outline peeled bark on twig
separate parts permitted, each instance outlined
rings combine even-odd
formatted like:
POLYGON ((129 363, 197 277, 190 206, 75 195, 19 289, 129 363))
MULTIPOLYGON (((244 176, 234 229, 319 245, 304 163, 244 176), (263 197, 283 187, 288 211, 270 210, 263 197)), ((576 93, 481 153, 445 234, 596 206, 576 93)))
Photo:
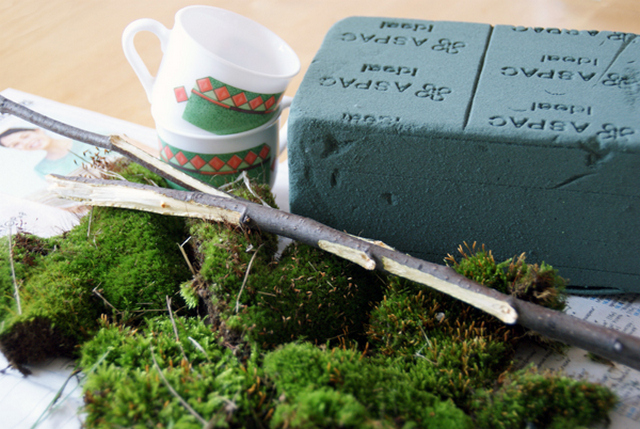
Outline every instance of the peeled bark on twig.
POLYGON ((51 176, 52 188, 61 196, 81 201, 90 205, 111 206, 150 211, 157 213, 208 219, 261 229, 317 247, 358 264, 369 270, 377 269, 412 280, 450 295, 491 314, 508 324, 517 323, 553 339, 585 349, 601 356, 640 370, 640 339, 614 330, 598 326, 563 313, 516 299, 467 279, 450 268, 427 262, 396 251, 381 243, 367 240, 338 231, 311 219, 241 200, 195 180, 163 163, 127 142, 125 138, 114 136, 101 136, 53 120, 0 96, 0 112, 13 114, 34 124, 71 138, 122 154, 186 189, 199 192, 178 191, 125 182, 51 176))
POLYGON ((640 370, 640 339, 632 336, 587 322, 564 313, 526 302, 501 293, 470 280, 450 268, 421 260, 399 252, 381 243, 363 239, 331 228, 314 220, 243 200, 199 193, 160 188, 128 182, 82 178, 69 178, 58 176, 49 176, 52 190, 62 197, 73 199, 91 205, 119 207, 149 211, 162 214, 207 219, 274 233, 319 248, 355 263, 369 270, 375 269, 400 276, 440 291, 493 315, 508 324, 516 323, 556 340, 579 347, 603 357, 640 370))
POLYGON ((266 231, 320 248, 357 264, 369 270, 378 269, 404 277, 426 285, 457 298, 490 314, 509 324, 516 323, 517 314, 509 302, 509 297, 466 278, 448 267, 427 262, 402 253, 388 247, 338 231, 311 219, 235 198, 220 197, 201 193, 173 190, 126 182, 83 178, 66 178, 59 176, 49 176, 52 191, 65 198, 72 199, 90 205, 111 206, 150 211, 156 213, 207 219, 266 231))

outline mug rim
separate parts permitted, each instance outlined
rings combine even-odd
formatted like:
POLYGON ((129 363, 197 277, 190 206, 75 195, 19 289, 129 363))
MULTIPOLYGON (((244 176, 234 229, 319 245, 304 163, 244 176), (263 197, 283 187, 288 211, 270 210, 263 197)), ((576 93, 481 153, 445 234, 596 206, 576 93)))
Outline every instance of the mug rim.
POLYGON ((183 8, 178 11, 175 16, 176 24, 180 20, 180 25, 185 34, 209 56, 219 61, 232 68, 261 77, 275 79, 290 79, 297 75, 301 68, 301 63, 299 58, 295 52, 286 41, 268 28, 261 24, 242 15, 229 10, 213 6, 203 5, 191 5, 183 8), (232 62, 211 51, 201 44, 185 27, 183 21, 183 15, 194 9, 206 9, 220 12, 231 15, 235 18, 246 22, 266 33, 269 34, 286 48, 285 52, 292 61, 287 61, 291 66, 291 72, 281 74, 267 73, 245 67, 232 62))
POLYGON ((267 122, 255 128, 245 131, 239 133, 220 135, 204 131, 200 132, 196 130, 192 131, 179 130, 173 127, 162 124, 162 122, 154 119, 156 129, 158 128, 162 128, 168 132, 182 136, 186 138, 203 140, 204 141, 222 141, 226 140, 228 141, 245 138, 261 132, 278 122, 284 110, 282 106, 279 106, 276 114, 267 122))

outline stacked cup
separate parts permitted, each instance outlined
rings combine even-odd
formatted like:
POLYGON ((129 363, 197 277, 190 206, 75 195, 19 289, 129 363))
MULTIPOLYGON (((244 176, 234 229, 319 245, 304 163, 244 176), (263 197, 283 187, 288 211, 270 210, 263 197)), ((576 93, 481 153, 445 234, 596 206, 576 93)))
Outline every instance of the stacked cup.
POLYGON ((197 179, 216 187, 233 180, 244 171, 249 177, 272 186, 275 179, 279 149, 279 115, 291 104, 291 98, 283 95, 290 81, 300 71, 300 62, 294 51, 279 37, 263 26, 245 17, 223 9, 207 6, 189 6, 176 12, 174 29, 169 30, 154 19, 138 19, 127 26, 122 37, 124 53, 147 93, 159 140, 161 159, 197 179), (134 36, 141 31, 148 31, 157 36, 160 41, 163 57, 156 76, 151 75, 134 46, 134 36))

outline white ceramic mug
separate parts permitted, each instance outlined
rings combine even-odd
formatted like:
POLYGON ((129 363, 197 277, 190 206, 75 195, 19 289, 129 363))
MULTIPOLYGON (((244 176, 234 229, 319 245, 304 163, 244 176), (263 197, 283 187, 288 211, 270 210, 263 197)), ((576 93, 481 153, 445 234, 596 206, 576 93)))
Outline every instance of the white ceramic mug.
MULTIPOLYGON (((284 97, 277 115, 268 122, 257 128, 237 134, 223 136, 199 133, 194 134, 158 125, 157 129, 161 160, 195 178, 214 187, 218 187, 234 180, 244 172, 252 179, 273 187, 276 178, 281 136, 285 140, 287 135, 280 136, 279 129, 280 112, 291 104, 292 97, 284 97)), ((172 182, 170 186, 177 187, 172 182)))
POLYGON ((289 45, 267 28, 245 17, 223 9, 207 6, 190 6, 177 11, 173 29, 169 30, 157 21, 147 18, 137 20, 128 25, 122 34, 122 44, 125 55, 144 87, 151 105, 152 115, 158 127, 193 134, 202 131, 223 135, 243 132, 269 123, 277 114, 282 96, 290 81, 300 71, 300 61, 289 45), (156 76, 152 76, 134 46, 134 36, 141 31, 149 31, 158 37, 163 54, 162 61, 156 76))

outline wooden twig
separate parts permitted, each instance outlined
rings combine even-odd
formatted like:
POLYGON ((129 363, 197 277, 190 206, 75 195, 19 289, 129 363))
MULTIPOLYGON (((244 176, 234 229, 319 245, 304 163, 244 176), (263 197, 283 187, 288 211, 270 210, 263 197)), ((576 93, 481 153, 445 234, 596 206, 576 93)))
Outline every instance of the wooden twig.
POLYGON ((134 209, 169 215, 206 219, 270 232, 319 248, 360 265, 369 270, 377 269, 401 276, 444 292, 493 315, 509 325, 516 322, 517 314, 510 301, 510 297, 468 279, 449 268, 411 257, 386 246, 341 232, 310 219, 244 200, 226 198, 200 193, 153 187, 136 183, 75 177, 65 177, 52 175, 48 177, 51 190, 62 197, 75 200, 88 205, 108 206, 134 209))
POLYGON ((243 200, 224 198, 206 194, 154 187, 128 182, 92 179, 77 177, 47 176, 53 191, 64 198, 74 199, 89 205, 109 206, 143 210, 158 213, 228 222, 234 225, 271 232, 327 251, 371 270, 375 269, 400 276, 440 291, 493 315, 508 324, 517 323, 551 338, 592 352, 608 359, 622 363, 640 370, 640 338, 590 323, 569 315, 514 298, 470 280, 456 272, 452 268, 427 262, 402 253, 379 242, 363 239, 336 230, 313 220, 243 200))
POLYGON ((184 361, 188 363, 188 360, 183 347, 180 340, 178 331, 171 307, 171 298, 168 297, 170 296, 165 296, 166 300, 167 308, 168 312, 174 333, 177 345, 178 345, 180 349, 183 356, 184 361))
POLYGON ((64 391, 69 381, 75 376, 84 371, 85 372, 84 377, 87 377, 93 373, 102 363, 113 350, 113 347, 110 346, 90 368, 76 368, 67 378, 55 395, 53 399, 31 427, 33 429, 37 428, 40 424, 46 420, 51 412, 57 404, 59 405, 65 402, 81 385, 80 380, 67 394, 58 404, 58 402, 61 398, 64 391))
POLYGON ((12 235, 13 233, 10 229, 8 236, 9 253, 9 257, 11 272, 12 280, 14 288, 14 297, 16 301, 17 312, 20 316, 22 313, 21 302, 19 290, 19 287, 16 276, 14 262, 14 252, 12 240, 12 235))
POLYGON ((89 213, 89 217, 87 229, 87 239, 90 239, 91 229, 93 214, 93 208, 92 208, 89 213))
POLYGON ((186 262, 188 267, 190 270, 193 276, 195 277, 197 273, 196 272, 185 250, 184 251, 184 246, 191 238, 192 237, 188 237, 182 244, 178 244, 178 246, 182 255, 186 262))
MULTIPOLYGON (((83 370, 79 368, 76 368, 69 374, 54 396, 54 397, 45 409, 40 415, 36 421, 31 427, 33 429, 37 428, 48 416, 61 398, 70 380, 74 377, 78 376, 83 370)), ((75 389, 75 387, 63 400, 62 402, 68 398, 75 389)))
POLYGON ((207 421, 198 413, 193 409, 185 399, 180 396, 178 392, 174 389, 166 378, 156 360, 154 352, 152 347, 149 348, 153 363, 155 368, 163 382, 171 394, 178 399, 178 400, 185 409, 205 427, 207 426, 207 421))
POLYGON ((99 292, 98 291, 98 286, 96 286, 92 291, 95 295, 99 297, 103 302, 105 304, 111 308, 117 314, 123 313, 114 306, 99 292))
POLYGON ((208 354, 201 344, 198 343, 195 339, 190 336, 188 336, 189 341, 203 354, 209 363, 211 363, 211 360, 208 354))
POLYGON ((484 311, 509 324, 517 323, 553 339, 582 348, 606 358, 640 370, 640 338, 590 323, 577 318, 505 295, 466 278, 448 267, 427 262, 399 252, 379 242, 367 240, 338 231, 316 221, 237 198, 197 181, 154 158, 129 143, 122 137, 108 137, 86 132, 43 116, 0 96, 0 113, 11 113, 44 128, 83 142, 119 152, 182 187, 196 192, 191 192, 160 188, 126 182, 54 176, 49 176, 53 190, 62 197, 81 201, 89 205, 121 207, 164 214, 207 219, 252 228, 256 228, 314 246, 353 262, 369 270, 376 269, 403 277, 445 293, 484 311))
POLYGON ((240 306, 240 299, 248 280, 252 265, 258 253, 262 247, 261 244, 255 251, 252 256, 248 264, 242 284, 236 300, 235 310, 236 314, 239 312, 240 306))

